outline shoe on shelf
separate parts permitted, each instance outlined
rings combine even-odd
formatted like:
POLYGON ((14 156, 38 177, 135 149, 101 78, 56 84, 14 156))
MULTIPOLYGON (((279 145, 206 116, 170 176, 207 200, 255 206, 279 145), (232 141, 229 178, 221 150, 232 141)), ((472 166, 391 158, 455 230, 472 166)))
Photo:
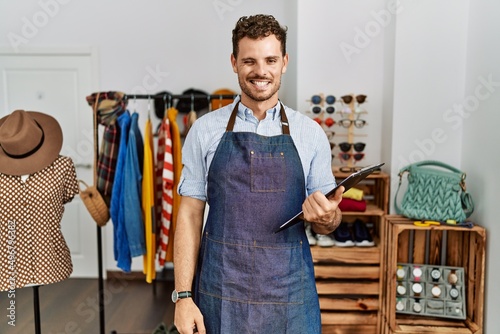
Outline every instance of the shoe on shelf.
POLYGON ((317 245, 321 247, 331 247, 335 245, 335 241, 328 235, 317 234, 317 245))
POLYGON ((354 222, 353 226, 354 240, 356 246, 361 247, 371 247, 375 245, 375 244, 368 228, 364 222, 358 219, 354 222))
POLYGON ((317 240, 315 236, 310 223, 306 223, 305 230, 306 234, 309 244, 310 245, 312 246, 317 244, 317 240))
POLYGON ((341 222, 339 226, 335 229, 333 233, 335 244, 336 246, 343 247, 350 247, 354 246, 354 242, 352 234, 349 228, 349 224, 345 222, 341 222))

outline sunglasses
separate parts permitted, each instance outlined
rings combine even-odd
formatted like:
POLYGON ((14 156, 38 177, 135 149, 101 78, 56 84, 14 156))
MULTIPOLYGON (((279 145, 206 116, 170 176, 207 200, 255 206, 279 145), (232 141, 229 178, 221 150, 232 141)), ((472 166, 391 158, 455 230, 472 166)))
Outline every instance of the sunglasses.
MULTIPOLYGON (((341 99, 345 104, 350 104, 353 100, 353 96, 351 95, 344 95, 346 96, 342 96, 341 99)), ((360 104, 364 103, 366 100, 367 96, 362 94, 356 96, 356 101, 360 104)))
POLYGON ((349 152, 353 147, 356 152, 362 152, 364 149, 366 145, 365 143, 361 142, 354 143, 342 142, 343 143, 339 143, 339 145, 340 149, 344 152, 349 152))
POLYGON ((320 114, 322 110, 323 109, 319 106, 315 105, 311 108, 312 113, 316 114, 320 114))
POLYGON ((327 118, 323 120, 321 118, 317 117, 313 119, 315 121, 320 125, 324 124, 325 125, 328 127, 334 126, 333 125, 337 122, 332 118, 327 118))
POLYGON ((365 155, 363 154, 365 153, 354 153, 340 152, 339 154, 339 158, 341 162, 346 162, 350 160, 351 158, 355 160, 355 161, 359 161, 363 159, 365 155))
POLYGON ((366 124, 367 123, 365 120, 359 119, 354 120, 346 119, 342 119, 338 121, 339 125, 345 128, 349 128, 350 126, 354 124, 355 127, 359 128, 363 128, 366 124))

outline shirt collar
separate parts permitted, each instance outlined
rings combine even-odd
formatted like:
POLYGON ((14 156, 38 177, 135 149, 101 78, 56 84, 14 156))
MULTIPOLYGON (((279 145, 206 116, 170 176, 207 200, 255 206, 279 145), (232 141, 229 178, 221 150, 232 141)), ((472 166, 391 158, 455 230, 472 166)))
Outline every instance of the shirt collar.
MULTIPOLYGON (((240 102, 238 106, 238 117, 246 121, 248 121, 251 119, 255 119, 255 116, 253 115, 253 111, 238 100, 237 102, 235 99, 235 103, 240 102)), ((280 101, 278 101, 276 105, 272 108, 267 110, 266 113, 267 114, 265 119, 269 119, 273 120, 273 121, 277 119, 277 117, 281 117, 279 112, 281 105, 280 101)))

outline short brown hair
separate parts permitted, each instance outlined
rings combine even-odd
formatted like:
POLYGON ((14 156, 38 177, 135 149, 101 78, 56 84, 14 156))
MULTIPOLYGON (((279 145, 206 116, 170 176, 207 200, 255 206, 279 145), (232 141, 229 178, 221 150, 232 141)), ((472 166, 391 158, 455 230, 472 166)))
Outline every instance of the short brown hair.
POLYGON ((233 55, 236 59, 239 49, 238 44, 241 39, 245 37, 256 39, 267 37, 273 34, 281 43, 281 49, 283 57, 286 53, 286 44, 287 26, 281 26, 277 20, 271 15, 258 14, 251 16, 242 16, 237 22, 235 27, 232 32, 233 55))

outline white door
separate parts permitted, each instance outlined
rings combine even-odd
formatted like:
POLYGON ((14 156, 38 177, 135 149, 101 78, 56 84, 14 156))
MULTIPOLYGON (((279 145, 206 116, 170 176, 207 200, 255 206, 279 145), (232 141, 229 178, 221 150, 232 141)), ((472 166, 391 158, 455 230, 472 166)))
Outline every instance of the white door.
MULTIPOLYGON (((0 118, 17 109, 23 109, 27 111, 39 111, 51 115, 57 119, 63 129, 63 143, 61 154, 72 158, 76 168, 78 178, 86 181, 89 185, 93 183, 92 172, 93 156, 92 111, 84 98, 92 92, 92 58, 90 53, 60 53, 56 54, 44 53, 11 54, 0 51, 0 118)), ((79 196, 75 196, 72 202, 66 204, 62 224, 62 230, 67 243, 71 251, 74 269, 72 277, 97 277, 97 249, 96 226, 83 204, 79 196)))

